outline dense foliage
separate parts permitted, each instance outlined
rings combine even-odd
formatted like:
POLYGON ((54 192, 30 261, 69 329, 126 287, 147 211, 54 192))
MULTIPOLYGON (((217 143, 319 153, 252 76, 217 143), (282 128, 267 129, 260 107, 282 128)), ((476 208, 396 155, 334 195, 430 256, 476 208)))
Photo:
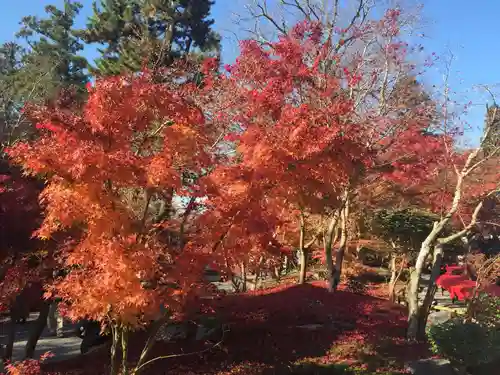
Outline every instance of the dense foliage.
MULTIPOLYGON (((292 27, 273 22, 279 36, 266 41, 251 39, 242 41, 236 61, 221 68, 220 39, 214 32, 210 12, 213 0, 105 0, 95 4, 85 29, 75 31, 74 24, 82 4, 65 0, 62 8, 46 6, 47 18, 24 17, 19 35, 29 47, 7 42, 0 49, 0 119, 1 123, 0 218, 1 302, 6 311, 30 281, 42 284, 46 299, 60 298, 60 311, 71 320, 91 319, 111 333, 111 374, 139 374, 149 366, 156 336, 163 323, 189 319, 213 311, 233 322, 235 331, 228 342, 252 329, 257 340, 264 320, 277 336, 307 343, 316 340, 330 351, 320 361, 353 361, 359 367, 369 357, 368 371, 393 369, 384 358, 382 340, 393 351, 401 342, 407 315, 396 305, 365 296, 373 291, 364 268, 356 264, 356 249, 371 243, 392 249, 390 295, 393 300, 399 276, 408 273, 409 339, 415 339, 424 327, 434 298, 436 278, 449 247, 462 239, 471 247, 470 234, 480 230, 496 236, 499 184, 496 106, 489 108, 483 138, 477 148, 466 150, 459 148, 460 129, 448 126, 447 113, 418 80, 418 69, 410 55, 419 49, 405 42, 404 28, 407 22, 400 9, 387 9, 378 20, 365 17, 363 0, 350 25, 342 29, 317 16, 315 6, 295 7, 304 17, 292 27), (278 279, 288 272, 296 248, 300 256, 299 283, 305 284, 311 248, 322 251, 328 288, 288 287, 235 295, 207 302, 206 296, 215 297, 204 277, 207 266, 232 279, 239 275, 245 291, 249 275, 257 288, 268 272, 278 279), (95 43, 103 45, 94 68, 81 56, 84 46, 95 43), (424 265, 432 270, 423 302, 418 295, 424 265), (331 348, 332 336, 338 336, 339 348, 331 348)), ((474 323, 452 322, 432 327, 428 334, 435 352, 465 366, 490 361, 498 345, 497 330, 474 323)), ((260 359, 274 356, 285 367, 310 353, 283 352, 272 339, 260 359)), ((10 373, 43 371, 38 360, 15 364, 10 373)), ((260 5, 261 16, 273 23, 266 6, 260 5)), ((481 320, 496 328, 497 314, 481 320)), ((235 368, 242 362, 236 349, 235 368)), ((488 280, 498 269, 489 267, 488 280)))

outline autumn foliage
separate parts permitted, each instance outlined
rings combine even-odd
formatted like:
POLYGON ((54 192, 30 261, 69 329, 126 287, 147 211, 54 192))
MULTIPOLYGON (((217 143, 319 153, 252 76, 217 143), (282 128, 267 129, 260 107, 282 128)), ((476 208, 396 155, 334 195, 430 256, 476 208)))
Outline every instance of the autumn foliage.
MULTIPOLYGON (((161 302, 169 305, 179 300, 179 289, 162 287, 148 289, 143 286, 146 281, 167 283, 166 268, 172 264, 176 256, 172 249, 159 242, 148 207, 153 195, 166 189, 182 189, 182 173, 186 171, 198 172, 209 164, 210 158, 205 150, 211 138, 204 130, 204 115, 180 93, 170 91, 166 86, 153 83, 146 73, 138 76, 119 77, 98 81, 94 87, 89 87, 89 99, 81 115, 58 108, 29 107, 27 110, 41 132, 40 138, 33 144, 19 144, 8 153, 29 172, 46 176, 47 184, 41 196, 46 212, 44 220, 37 233, 39 237, 47 239, 62 231, 72 231, 79 241, 61 244, 60 260, 62 267, 72 270, 69 275, 54 285, 56 293, 71 305, 69 316, 73 318, 90 318, 104 321, 108 319, 132 326, 149 321, 158 315, 161 302), (127 193, 133 190, 145 200, 141 212, 133 211, 127 201, 127 193)), ((174 281, 189 285, 186 280, 177 281, 175 271, 167 273, 174 281)))
MULTIPOLYGON (((81 111, 59 106, 26 106, 26 114, 36 125, 39 135, 33 143, 19 143, 7 150, 9 156, 29 174, 45 178, 45 186, 39 197, 45 214, 34 234, 44 243, 51 243, 50 267, 66 272, 47 286, 47 297, 58 296, 64 301, 64 313, 72 319, 94 319, 124 333, 145 327, 161 316, 162 307, 173 313, 183 313, 203 288, 203 271, 207 264, 229 274, 242 265, 253 273, 277 265, 282 254, 304 246, 304 215, 310 222, 317 221, 317 233, 322 233, 326 256, 327 222, 337 216, 337 223, 329 228, 331 234, 342 227, 344 241, 368 209, 419 206, 430 211, 442 212, 452 205, 454 177, 448 174, 465 162, 468 152, 454 152, 454 135, 438 130, 434 103, 413 80, 398 80, 415 72, 407 60, 407 45, 400 40, 399 11, 390 9, 379 22, 369 22, 365 28, 356 30, 356 38, 375 36, 381 40, 388 68, 385 73, 366 66, 362 55, 347 56, 332 43, 331 36, 319 22, 301 22, 274 42, 243 41, 237 61, 220 72, 217 59, 206 59, 195 73, 179 62, 160 73, 145 70, 140 73, 100 79, 88 87, 88 99, 81 111), (367 100, 370 91, 377 100, 367 100)), ((459 213, 470 216, 473 205, 498 181, 498 174, 477 169, 473 183, 464 188, 463 194, 470 202, 459 213)), ((29 273, 14 267, 4 275, 4 284, 14 286, 9 296, 18 291, 15 277, 29 273)), ((0 202, 4 211, 7 179, 0 175, 0 202)), ((340 274, 343 260, 341 250, 336 266, 340 274)), ((122 347, 125 365, 127 347, 122 347)))

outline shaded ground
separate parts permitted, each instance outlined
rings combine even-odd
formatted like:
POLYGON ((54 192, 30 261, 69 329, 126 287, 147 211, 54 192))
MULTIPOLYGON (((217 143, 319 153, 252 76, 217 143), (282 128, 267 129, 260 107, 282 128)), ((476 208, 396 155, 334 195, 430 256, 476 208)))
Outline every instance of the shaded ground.
MULTIPOLYGON (((74 335, 75 326, 70 324, 65 324, 64 329, 65 337, 61 338, 50 336, 46 328, 43 333, 37 344, 35 354, 36 358, 48 351, 53 353, 55 356, 47 361, 56 361, 65 360, 80 354, 80 347, 81 339, 74 335)), ((32 313, 26 323, 17 325, 16 337, 13 354, 13 361, 22 360, 24 353, 24 348, 28 338, 29 332, 34 324, 34 320, 38 317, 38 313, 32 313)), ((0 320, 0 342, 5 345, 7 341, 8 318, 4 318, 0 320)), ((3 371, 1 364, 0 365, 0 371, 3 371)))
MULTIPOLYGON (((340 291, 334 294, 328 293, 320 281, 309 285, 285 285, 269 290, 229 296, 213 301, 203 308, 228 325, 219 345, 214 345, 218 338, 211 342, 194 342, 160 343, 156 345, 154 356, 195 352, 205 350, 202 354, 163 359, 155 362, 147 368, 146 374, 207 375, 243 374, 247 375, 300 374, 320 374, 333 363, 346 363, 352 367, 363 366, 373 369, 401 370, 407 361, 428 356, 425 346, 407 344, 404 338, 406 323, 406 316, 402 307, 373 297, 340 291)), ((60 363, 48 364, 44 367, 49 371, 56 371, 61 374, 75 374, 96 375, 105 373, 107 353, 93 353, 92 357, 76 358, 60 363)), ((132 339, 131 359, 137 356, 144 337, 137 333, 132 339)), ((336 373, 330 368, 329 373, 336 373)))
MULTIPOLYGON (((363 290, 364 295, 353 293, 344 286, 335 294, 328 293, 319 282, 301 286, 293 285, 294 275, 283 280, 286 285, 277 285, 270 280, 264 283, 268 289, 244 294, 232 295, 210 302, 210 306, 205 306, 204 315, 208 312, 227 324, 227 330, 224 334, 220 345, 213 345, 220 337, 211 342, 192 342, 158 343, 155 348, 155 356, 203 351, 203 354, 156 361, 147 371, 151 374, 173 373, 178 375, 211 374, 327 374, 345 373, 332 368, 332 363, 345 363, 357 367, 363 365, 370 369, 401 370, 407 361, 427 356, 425 346, 408 346, 404 339, 406 321, 405 308, 386 301, 387 287, 380 269, 368 268, 362 283, 368 287, 363 290), (222 371, 228 368, 233 372, 222 371)), ((45 365, 47 369, 62 374, 104 374, 108 355, 106 348, 82 357, 79 353, 80 339, 73 335, 68 325, 66 338, 51 337, 44 333, 37 347, 36 356, 50 350, 55 356, 45 365)), ((33 323, 27 323, 17 335, 13 359, 20 359, 27 339, 27 329, 33 323)), ((137 334, 133 337, 131 358, 137 355, 144 341, 144 335, 137 334)), ((446 291, 443 297, 439 291, 436 295, 440 305, 455 307, 446 291)), ((0 323, 0 334, 4 334, 5 323, 0 323)), ((219 284, 219 289, 230 291, 224 284, 219 284)), ((30 321, 37 317, 33 314, 30 321)))

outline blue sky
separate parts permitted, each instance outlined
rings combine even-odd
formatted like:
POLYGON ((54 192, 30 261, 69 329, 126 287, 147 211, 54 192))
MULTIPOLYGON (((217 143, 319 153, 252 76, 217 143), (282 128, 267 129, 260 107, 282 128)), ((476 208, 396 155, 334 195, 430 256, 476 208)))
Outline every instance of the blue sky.
MULTIPOLYGON (((437 0, 423 0, 424 8, 423 14, 428 26, 424 31, 426 37, 422 40, 426 50, 441 55, 449 49, 453 51, 455 58, 452 68, 451 84, 461 101, 472 101, 473 105, 466 119, 473 129, 471 136, 477 140, 479 129, 483 122, 486 95, 472 89, 476 84, 500 84, 500 68, 498 64, 500 53, 497 43, 496 22, 500 22, 498 15, 500 11, 500 0, 437 0)), ((23 15, 43 15, 43 7, 48 4, 61 5, 63 0, 0 0, 4 5, 0 14, 0 43, 13 39, 15 33, 19 27, 19 21, 23 15)), ((217 0, 212 12, 216 22, 215 28, 225 36, 223 44, 223 57, 226 62, 231 62, 237 54, 236 39, 235 35, 227 30, 238 31, 232 21, 233 12, 244 13, 243 5, 249 2, 245 0, 217 0)), ((436 68, 426 76, 427 84, 441 84, 443 73, 436 68)), ((91 9, 91 0, 80 0, 85 6, 78 23, 83 26, 85 17, 91 9)), ((92 59, 94 52, 89 50, 86 56, 92 59)))

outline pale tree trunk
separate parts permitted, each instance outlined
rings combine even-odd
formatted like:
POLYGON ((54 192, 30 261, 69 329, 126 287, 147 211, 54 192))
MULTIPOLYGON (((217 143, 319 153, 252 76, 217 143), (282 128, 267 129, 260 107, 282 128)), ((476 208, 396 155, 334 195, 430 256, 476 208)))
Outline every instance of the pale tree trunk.
POLYGON ((391 254, 390 266, 391 270, 391 277, 389 283, 389 288, 388 297, 390 301, 394 303, 395 301, 395 286, 397 282, 397 272, 396 267, 397 253, 396 255, 394 248, 391 254))
POLYGON ((489 140, 489 135, 492 131, 497 109, 495 108, 492 120, 488 120, 486 125, 480 145, 469 154, 461 171, 454 165, 457 176, 453 198, 451 206, 447 213, 438 221, 434 223, 433 229, 422 244, 417 260, 415 270, 412 274, 408 295, 409 314, 408 319, 409 324, 407 334, 408 339, 415 340, 422 331, 419 327, 419 322, 422 321, 418 304, 418 291, 420 282, 420 278, 425 261, 429 254, 432 246, 437 242, 441 245, 448 243, 468 233, 477 222, 477 218, 482 207, 484 200, 490 196, 499 192, 498 186, 484 196, 482 201, 477 205, 473 213, 470 223, 462 230, 445 238, 438 238, 445 227, 458 210, 462 197, 463 184, 467 176, 485 161, 494 156, 500 152, 500 147, 497 147, 492 151, 484 155, 482 159, 478 161, 476 160, 480 152, 484 150, 485 142, 489 140))
POLYGON ((335 214, 331 219, 326 233, 323 237, 324 247, 325 261, 327 269, 327 275, 328 285, 327 287, 329 291, 333 291, 334 279, 335 275, 335 271, 332 254, 332 249, 337 240, 338 230, 338 221, 339 223, 341 208, 335 212, 335 214))
POLYGON ((299 280, 299 284, 304 284, 306 280, 307 267, 308 259, 308 249, 304 245, 305 228, 304 215, 301 211, 299 221, 299 245, 300 263, 299 280))
POLYGON ((288 274, 290 268, 289 263, 289 257, 288 255, 284 255, 283 263, 282 263, 281 267, 284 271, 285 274, 288 274))
POLYGON ((396 299, 395 287, 400 278, 403 271, 403 267, 404 255, 402 257, 400 264, 399 271, 397 268, 397 262, 398 256, 397 247, 395 243, 391 240, 391 244, 393 248, 393 252, 391 254, 390 265, 391 273, 391 277, 389 283, 389 288, 388 299, 394 303, 396 299))
POLYGON ((275 280, 279 281, 281 277, 281 269, 282 265, 280 263, 280 266, 275 266, 273 269, 273 276, 275 280))
POLYGON ((418 338, 419 328, 419 309, 418 292, 420 284, 420 281, 425 262, 431 250, 431 244, 428 237, 422 244, 420 251, 418 255, 415 267, 411 274, 411 277, 407 295, 408 301, 408 326, 407 337, 411 340, 415 340, 418 338))
POLYGON ((341 279, 343 262, 346 249, 348 241, 348 237, 347 228, 349 213, 349 199, 347 198, 345 205, 342 212, 341 221, 341 237, 338 250, 336 256, 335 272, 333 281, 333 285, 331 285, 332 290, 336 290, 339 284, 341 279))
POLYGON ((443 255, 443 244, 437 243, 434 247, 432 269, 428 287, 423 302, 421 309, 419 313, 420 315, 419 330, 417 334, 422 338, 425 334, 425 330, 427 321, 437 288, 436 285, 436 281, 440 274, 440 268, 442 263, 443 255))
MULTIPOLYGON (((416 340, 422 332, 420 326, 423 319, 421 313, 423 310, 419 309, 418 298, 418 291, 420 284, 420 280, 423 268, 426 260, 431 251, 431 246, 436 243, 440 245, 437 248, 439 257, 438 264, 442 261, 442 246, 459 238, 471 230, 472 227, 476 224, 478 215, 482 208, 484 200, 477 205, 474 211, 470 222, 463 230, 444 238, 438 238, 439 235, 450 220, 458 208, 461 197, 461 192, 463 176, 459 176, 459 181, 455 193, 452 207, 445 217, 438 222, 435 222, 431 232, 422 244, 417 260, 414 272, 412 274, 408 294, 408 303, 409 309, 407 338, 411 340, 416 340)), ((496 189, 485 196, 486 198, 499 191, 496 189)), ((437 272, 440 271, 438 266, 437 272)), ((432 298, 435 296, 432 293, 432 298)))

